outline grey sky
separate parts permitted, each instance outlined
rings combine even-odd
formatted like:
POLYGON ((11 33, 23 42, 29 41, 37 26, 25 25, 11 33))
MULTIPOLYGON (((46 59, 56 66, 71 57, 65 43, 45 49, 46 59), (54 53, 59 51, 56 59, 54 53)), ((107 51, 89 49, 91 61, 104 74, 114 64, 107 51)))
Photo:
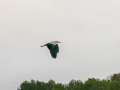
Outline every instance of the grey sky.
POLYGON ((20 83, 26 80, 30 81, 32 79, 46 82, 51 79, 55 80, 57 82, 68 83, 72 79, 80 80, 84 81, 90 78, 96 78, 105 79, 108 75, 120 72, 120 0, 0 0, 0 73, 1 71, 0 78, 0 90, 16 90, 20 83), (56 40, 63 42, 60 45, 59 43, 60 51, 58 54, 57 59, 52 58, 47 47, 42 48, 39 46, 49 42, 56 40))

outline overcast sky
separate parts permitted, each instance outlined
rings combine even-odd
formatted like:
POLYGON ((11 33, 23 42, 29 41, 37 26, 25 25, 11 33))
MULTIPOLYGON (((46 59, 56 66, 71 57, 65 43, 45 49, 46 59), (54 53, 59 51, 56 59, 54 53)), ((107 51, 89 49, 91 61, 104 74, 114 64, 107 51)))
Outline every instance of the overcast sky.
POLYGON ((85 81, 89 78, 95 78, 104 79, 108 76, 112 74, 120 72, 120 0, 0 0, 0 90, 16 90, 22 82, 26 80, 29 81, 32 79, 47 82, 52 79, 57 83, 59 82, 64 83, 68 83, 72 79, 85 81), (52 58, 49 51, 46 47, 40 47, 40 46, 52 41, 62 41, 59 45, 60 52, 58 54, 56 59, 52 58))

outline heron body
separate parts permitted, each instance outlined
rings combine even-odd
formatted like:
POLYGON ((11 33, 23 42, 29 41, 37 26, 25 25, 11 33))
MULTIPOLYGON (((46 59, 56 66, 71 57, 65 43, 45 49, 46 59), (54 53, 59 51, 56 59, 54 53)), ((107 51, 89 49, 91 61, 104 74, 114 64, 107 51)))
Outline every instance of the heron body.
POLYGON ((57 57, 57 54, 59 51, 58 43, 62 43, 58 41, 54 41, 52 42, 51 42, 41 46, 42 47, 47 46, 47 47, 50 51, 52 57, 55 58, 57 57))

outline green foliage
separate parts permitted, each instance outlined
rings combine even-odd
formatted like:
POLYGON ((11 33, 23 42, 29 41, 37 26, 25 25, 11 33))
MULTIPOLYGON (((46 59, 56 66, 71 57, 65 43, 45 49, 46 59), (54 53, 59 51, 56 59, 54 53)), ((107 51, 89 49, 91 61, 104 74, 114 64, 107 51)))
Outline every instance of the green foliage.
POLYGON ((49 90, 45 83, 43 82, 42 82, 31 80, 31 82, 25 81, 20 85, 20 89, 18 87, 18 90, 45 90, 49 90))
POLYGON ((116 74, 112 75, 114 76, 110 76, 110 80, 112 81, 117 80, 115 81, 120 81, 120 73, 116 74))
POLYGON ((68 84, 66 87, 66 90, 78 90, 82 89, 83 85, 82 81, 78 80, 77 81, 72 79, 68 84))
POLYGON ((118 78, 118 74, 115 74, 111 77, 113 78, 114 76, 114 81, 113 79, 109 80, 101 80, 93 78, 88 78, 88 80, 87 80, 83 83, 82 81, 78 80, 73 80, 73 79, 67 84, 57 83, 56 84, 54 80, 52 80, 52 79, 47 82, 48 83, 32 80, 30 81, 32 82, 25 81, 19 86, 21 87, 17 89, 20 90, 120 90, 120 82, 118 78))

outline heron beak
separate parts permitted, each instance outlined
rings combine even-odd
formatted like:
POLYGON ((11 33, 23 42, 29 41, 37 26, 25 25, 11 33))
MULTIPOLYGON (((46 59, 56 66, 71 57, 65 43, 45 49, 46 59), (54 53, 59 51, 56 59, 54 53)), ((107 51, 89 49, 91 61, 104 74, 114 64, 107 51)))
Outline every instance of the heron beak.
POLYGON ((57 42, 60 43, 62 42, 57 42))

